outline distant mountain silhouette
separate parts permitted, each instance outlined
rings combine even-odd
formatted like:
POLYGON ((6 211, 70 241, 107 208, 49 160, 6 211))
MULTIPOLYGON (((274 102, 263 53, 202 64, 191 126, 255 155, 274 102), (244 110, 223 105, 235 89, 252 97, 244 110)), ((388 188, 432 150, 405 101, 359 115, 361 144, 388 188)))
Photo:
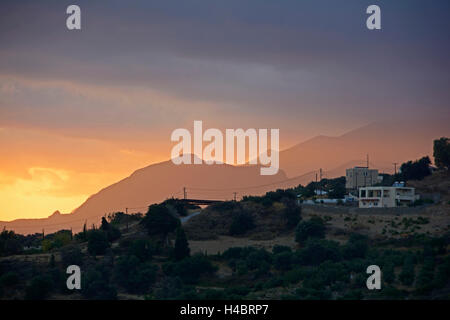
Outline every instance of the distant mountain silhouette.
POLYGON ((260 176, 260 166, 233 166, 224 164, 216 165, 201 164, 197 165, 174 165, 171 160, 154 164, 138 170, 128 177, 103 189, 91 196, 79 207, 70 214, 60 214, 56 212, 46 219, 21 219, 10 222, 0 222, 0 227, 15 230, 20 233, 30 233, 41 232, 44 228, 46 233, 53 232, 64 228, 68 229, 72 228, 74 232, 80 231, 86 221, 88 227, 99 222, 103 215, 118 211, 124 211, 130 207, 129 212, 140 212, 145 213, 149 204, 160 202, 171 197, 183 198, 183 187, 187 187, 187 198, 214 199, 233 199, 233 192, 237 192, 237 197, 247 194, 261 194, 274 188, 271 184, 280 181, 286 180, 285 174, 281 171, 272 176, 260 176), (242 189, 248 186, 252 187, 249 189, 242 189))
POLYGON ((53 232, 63 228, 72 228, 75 232, 80 230, 86 220, 88 226, 98 223, 103 215, 117 211, 125 211, 128 207, 130 212, 146 212, 146 206, 173 197, 183 198, 183 187, 187 187, 187 198, 218 199, 233 199, 233 192, 237 192, 238 197, 251 194, 256 195, 279 188, 285 188, 307 183, 314 180, 319 168, 323 168, 323 178, 332 178, 345 175, 345 169, 358 165, 366 165, 366 154, 369 154, 369 166, 391 174, 394 168, 393 162, 400 163, 427 155, 432 156, 432 140, 444 136, 450 136, 450 127, 444 122, 435 122, 431 125, 420 123, 373 123, 337 137, 318 136, 280 152, 280 170, 276 176, 260 176, 260 166, 254 165, 237 166, 225 165, 174 165, 170 160, 145 167, 136 171, 128 177, 101 190, 87 199, 84 203, 70 214, 61 214, 57 212, 45 219, 22 219, 9 222, 0 222, 0 228, 12 229, 19 233, 49 232, 53 232))
POLYGON ((329 178, 345 174, 345 167, 337 168, 345 164, 348 168, 357 165, 366 165, 366 155, 369 154, 369 166, 376 168, 382 172, 392 173, 394 169, 393 162, 401 163, 409 160, 413 160, 426 155, 432 156, 432 150, 433 140, 442 136, 450 134, 450 128, 449 124, 435 122, 431 124, 409 123, 373 123, 349 132, 338 137, 318 136, 280 152, 280 166, 289 178, 311 171, 322 169, 329 172, 329 178))

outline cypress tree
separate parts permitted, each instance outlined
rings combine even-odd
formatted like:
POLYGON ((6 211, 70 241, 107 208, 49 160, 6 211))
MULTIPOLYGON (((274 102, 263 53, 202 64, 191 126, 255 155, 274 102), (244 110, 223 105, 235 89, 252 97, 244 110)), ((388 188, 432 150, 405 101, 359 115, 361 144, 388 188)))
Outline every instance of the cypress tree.
POLYGON ((176 238, 174 252, 174 259, 178 261, 190 256, 190 250, 186 235, 184 231, 181 227, 178 227, 176 233, 176 238))

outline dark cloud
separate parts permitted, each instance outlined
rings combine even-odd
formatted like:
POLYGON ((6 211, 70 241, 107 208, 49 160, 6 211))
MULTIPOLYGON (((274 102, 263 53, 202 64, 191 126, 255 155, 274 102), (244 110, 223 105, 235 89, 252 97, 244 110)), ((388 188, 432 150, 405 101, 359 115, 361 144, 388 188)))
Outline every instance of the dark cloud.
POLYGON ((370 31, 365 28, 365 8, 373 2, 354 0, 336 2, 331 0, 299 1, 290 0, 210 1, 125 1, 121 0, 93 1, 82 0, 76 1, 82 9, 82 32, 65 30, 65 9, 72 1, 8 1, 1 2, 0 37, 0 73, 45 79, 55 79, 110 86, 132 86, 155 89, 179 98, 194 101, 209 101, 228 106, 236 105, 242 113, 285 114, 286 119, 301 116, 320 119, 324 113, 329 117, 344 118, 349 115, 361 119, 381 117, 388 112, 392 116, 403 117, 406 113, 416 118, 431 111, 437 113, 448 112, 450 69, 448 58, 450 25, 448 1, 376 1, 382 9, 382 31, 370 31))

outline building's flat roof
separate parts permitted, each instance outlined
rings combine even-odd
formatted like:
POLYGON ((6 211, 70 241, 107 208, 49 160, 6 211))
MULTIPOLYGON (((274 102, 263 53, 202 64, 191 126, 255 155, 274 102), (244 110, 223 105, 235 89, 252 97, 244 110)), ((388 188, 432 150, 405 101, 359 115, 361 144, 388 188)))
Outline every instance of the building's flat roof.
POLYGON ((367 187, 361 187, 358 189, 372 189, 376 190, 383 189, 407 189, 411 190, 412 189, 416 189, 413 187, 403 187, 387 186, 369 186, 367 187))

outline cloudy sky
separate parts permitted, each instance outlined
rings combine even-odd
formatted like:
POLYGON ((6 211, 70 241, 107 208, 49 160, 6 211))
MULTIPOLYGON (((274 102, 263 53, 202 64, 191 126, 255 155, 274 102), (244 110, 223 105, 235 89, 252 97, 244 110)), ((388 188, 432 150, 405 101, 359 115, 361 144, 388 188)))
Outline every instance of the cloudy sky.
POLYGON ((127 0, 90 1, 1 0, 0 8, 0 221, 21 217, 46 217, 57 208, 68 213, 98 189, 129 175, 136 168, 170 158, 170 133, 177 128, 192 128, 193 120, 203 120, 205 127, 228 128, 280 128, 281 146, 286 147, 319 134, 338 135, 371 122, 389 119, 413 120, 436 117, 449 119, 450 47, 450 2, 446 0, 371 1, 359 0, 334 1, 314 0, 215 0, 137 1, 127 0), (82 31, 69 31, 66 27, 66 7, 71 4, 80 5, 82 14, 82 31), (382 30, 371 31, 366 28, 366 9, 371 3, 381 6, 382 30))

